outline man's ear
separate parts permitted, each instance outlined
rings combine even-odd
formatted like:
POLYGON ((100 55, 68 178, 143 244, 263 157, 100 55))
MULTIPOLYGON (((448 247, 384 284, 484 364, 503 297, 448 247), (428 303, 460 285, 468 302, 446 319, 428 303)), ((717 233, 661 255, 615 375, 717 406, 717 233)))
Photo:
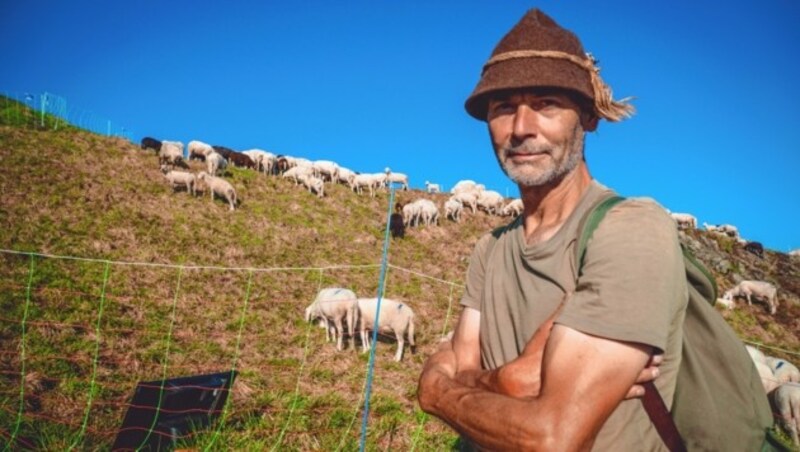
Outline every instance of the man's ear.
POLYGON ((593 132, 597 129, 599 122, 599 117, 592 113, 585 113, 581 115, 581 124, 585 132, 593 132))

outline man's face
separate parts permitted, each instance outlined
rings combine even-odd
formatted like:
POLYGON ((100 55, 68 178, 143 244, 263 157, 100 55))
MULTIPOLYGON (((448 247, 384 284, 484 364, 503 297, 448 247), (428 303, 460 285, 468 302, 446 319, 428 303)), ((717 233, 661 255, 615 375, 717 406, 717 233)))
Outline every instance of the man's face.
MULTIPOLYGON (((496 96, 489 101, 487 120, 490 134, 497 159, 506 175, 518 184, 531 187, 545 185, 556 181, 577 167, 583 158, 584 128, 578 104, 566 92, 555 91, 520 91, 496 96)), ((590 130, 597 124, 591 122, 585 126, 590 130)))

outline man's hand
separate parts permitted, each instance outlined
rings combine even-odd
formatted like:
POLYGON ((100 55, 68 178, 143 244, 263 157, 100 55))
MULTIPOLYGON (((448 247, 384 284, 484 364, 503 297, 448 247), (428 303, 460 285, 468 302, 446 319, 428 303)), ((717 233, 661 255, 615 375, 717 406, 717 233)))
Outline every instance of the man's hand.
POLYGON ((642 397, 645 392, 644 387, 640 384, 655 380, 660 373, 659 368, 663 361, 663 354, 655 354, 657 355, 652 355, 646 367, 642 370, 637 378, 635 383, 626 394, 625 399, 629 399, 642 397))

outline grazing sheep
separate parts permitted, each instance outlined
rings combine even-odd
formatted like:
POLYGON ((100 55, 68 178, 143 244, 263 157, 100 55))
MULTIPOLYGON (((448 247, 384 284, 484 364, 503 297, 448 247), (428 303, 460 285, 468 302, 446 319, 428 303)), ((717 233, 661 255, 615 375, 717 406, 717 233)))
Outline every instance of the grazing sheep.
POLYGON ((722 298, 729 300, 733 300, 738 297, 745 298, 750 306, 753 298, 767 303, 771 314, 775 314, 778 306, 777 291, 774 285, 763 281, 743 280, 733 288, 725 292, 722 298))
POLYGON ((227 165, 227 161, 222 155, 215 151, 213 151, 206 156, 206 160, 207 170, 210 175, 215 176, 219 174, 223 174, 227 165))
POLYGON ((382 183, 382 179, 374 174, 356 174, 351 180, 350 185, 351 189, 358 194, 363 194, 363 188, 368 188, 371 197, 375 197, 375 189, 378 185, 382 183))
POLYGON ((796 250, 792 250, 787 253, 790 256, 796 257, 800 257, 800 249, 794 249, 796 250))
POLYGON ((440 193, 441 190, 439 184, 431 183, 429 181, 425 181, 425 185, 427 193, 440 193))
MULTIPOLYGON (((377 322, 379 333, 393 332, 398 342, 398 347, 394 359, 399 362, 402 358, 406 335, 411 346, 415 348, 414 335, 414 312, 406 303, 386 298, 382 298, 381 303, 380 315, 377 322)), ((367 352, 370 347, 370 341, 367 330, 375 330, 378 298, 359 298, 355 305, 353 318, 359 326, 360 335, 362 343, 362 352, 367 352)), ((353 334, 354 330, 352 327, 349 333, 353 334)))
POLYGON ((464 205, 469 205, 473 214, 476 213, 477 209, 478 194, 474 192, 462 191, 451 196, 449 199, 455 200, 464 205))
POLYGON ((167 165, 162 165, 161 170, 165 177, 170 183, 170 184, 174 192, 179 187, 185 187, 188 193, 190 193, 193 197, 196 193, 195 188, 196 183, 196 179, 195 175, 189 172, 178 171, 170 170, 167 165))
POLYGON ((679 229, 697 229, 697 221, 696 217, 690 214, 686 213, 673 213, 670 213, 670 215, 677 225, 679 229))
POLYGON ((234 151, 229 154, 228 159, 233 166, 242 168, 257 169, 257 165, 249 156, 239 152, 234 151))
POLYGON ((193 140, 188 143, 189 160, 194 160, 205 161, 207 156, 214 151, 212 146, 201 141, 193 140))
POLYGON ((763 255, 764 251, 763 246, 760 242, 754 241, 749 241, 744 244, 744 249, 748 252, 757 256, 758 257, 763 259, 763 255))
POLYGON ((774 407, 777 414, 778 422, 790 435, 795 445, 800 447, 800 439, 797 432, 800 431, 800 385, 792 383, 784 383, 771 393, 771 399, 774 407))
POLYGON ((338 164, 332 161, 323 160, 319 160, 312 162, 313 173, 316 177, 324 180, 326 179, 332 182, 338 181, 338 174, 340 169, 338 164))
POLYGON ((754 364, 759 374, 761 381, 766 393, 769 393, 776 389, 781 384, 775 377, 773 372, 768 365, 760 362, 755 362, 754 364))
POLYGON ((424 222, 425 225, 430 225, 432 222, 438 224, 439 212, 438 207, 432 201, 425 199, 419 199, 403 206, 402 209, 404 225, 409 226, 416 226, 424 222))
POLYGON ((463 205, 458 201, 451 198, 444 203, 445 217, 455 222, 460 222, 460 219, 463 208, 463 205))
POLYGON ((714 225, 710 225, 706 223, 703 223, 704 228, 708 231, 728 236, 735 239, 739 238, 739 233, 737 227, 729 224, 714 225))
POLYGON ((513 217, 519 216, 522 212, 524 208, 523 202, 520 198, 516 198, 511 201, 501 209, 501 215, 506 216, 515 216, 513 217))
POLYGON ((392 183, 400 183, 404 191, 408 191, 408 175, 401 173, 394 173, 387 167, 384 171, 386 177, 383 183, 388 187, 392 183))
POLYGON ((159 157, 159 165, 167 165, 178 166, 188 168, 188 165, 183 160, 183 144, 179 142, 163 141, 158 155, 159 157))
POLYGON ((735 303, 732 299, 718 298, 717 297, 715 305, 720 305, 726 308, 727 309, 732 309, 735 307, 735 303))
POLYGON ((355 177, 356 173, 348 168, 340 167, 338 174, 338 182, 346 185, 350 186, 352 178, 355 177))
POLYGON ((324 180, 311 174, 303 174, 297 177, 303 185, 307 188, 309 192, 314 193, 320 198, 324 197, 324 180))
POLYGON ((302 183, 301 178, 308 176, 313 176, 313 168, 306 166, 294 166, 283 172, 281 177, 294 180, 296 185, 302 183))
POLYGON ((142 150, 151 149, 157 153, 161 150, 162 142, 154 138, 150 137, 144 137, 141 141, 140 146, 142 150))
POLYGON ((232 185, 227 181, 221 178, 215 177, 210 175, 202 171, 198 174, 197 179, 204 182, 209 189, 211 199, 213 203, 215 194, 223 198, 229 203, 231 211, 233 211, 237 202, 237 197, 236 192, 232 185))
POLYGON ((343 350, 343 346, 345 326, 349 326, 351 337, 354 326, 355 305, 357 298, 355 293, 349 289, 339 288, 326 288, 319 291, 314 301, 305 309, 305 318, 308 323, 318 318, 322 319, 326 327, 326 340, 330 343, 332 336, 337 341, 337 350, 343 350))
POLYGON ((482 191, 479 196, 477 202, 477 207, 483 209, 489 214, 496 215, 500 215, 502 210, 504 198, 501 194, 495 191, 488 190, 486 191, 482 191))
POLYGON ((471 180, 462 180, 457 182, 451 190, 451 194, 456 194, 466 192, 471 192, 475 191, 475 190, 478 185, 477 183, 471 180))
POLYGON ((800 370, 793 364, 783 359, 767 356, 766 359, 766 363, 774 374, 776 380, 780 383, 792 382, 796 383, 800 383, 800 370))

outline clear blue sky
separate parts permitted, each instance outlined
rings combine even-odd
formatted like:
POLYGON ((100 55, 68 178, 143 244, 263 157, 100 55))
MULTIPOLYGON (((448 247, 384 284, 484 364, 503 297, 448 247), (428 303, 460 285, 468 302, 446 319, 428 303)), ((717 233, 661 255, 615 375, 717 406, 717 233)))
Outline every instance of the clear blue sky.
POLYGON ((132 131, 135 142, 144 136, 187 142, 194 139, 238 149, 258 148, 305 158, 333 160, 358 172, 379 172, 387 166, 410 176, 412 186, 422 187, 426 179, 448 188, 461 179, 472 179, 511 197, 518 191, 496 167, 484 124, 470 118, 462 108, 496 42, 529 8, 537 6, 580 36, 585 48, 600 60, 603 76, 617 97, 636 96, 637 116, 618 124, 603 123, 587 142, 587 156, 593 176, 627 196, 649 195, 673 211, 693 213, 702 222, 736 224, 744 237, 781 252, 800 247, 800 153, 796 129, 800 124, 800 4, 795 0, 735 2, 563 2, 392 1, 216 2, 192 1, 31 1, 0 1, 0 93, 50 92, 65 98, 70 105, 97 112, 132 131))

